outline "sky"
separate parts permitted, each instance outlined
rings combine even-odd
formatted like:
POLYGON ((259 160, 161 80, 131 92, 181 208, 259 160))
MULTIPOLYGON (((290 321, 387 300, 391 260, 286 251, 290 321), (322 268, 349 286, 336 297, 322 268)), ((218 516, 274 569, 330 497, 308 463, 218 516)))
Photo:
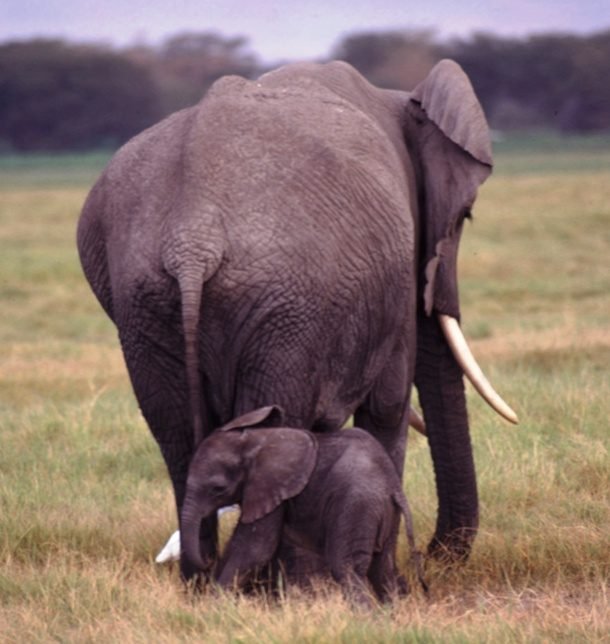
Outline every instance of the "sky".
POLYGON ((172 35, 187 31, 215 31, 227 36, 247 35, 251 50, 265 62, 326 57, 345 34, 366 31, 405 29, 433 29, 439 37, 466 36, 474 31, 486 31, 506 36, 518 36, 554 31, 585 34, 610 28, 610 0, 423 0, 416 2, 408 0, 83 0, 0 0, 0 42, 38 37, 59 37, 78 42, 103 42, 120 47, 137 42, 155 45, 172 35))

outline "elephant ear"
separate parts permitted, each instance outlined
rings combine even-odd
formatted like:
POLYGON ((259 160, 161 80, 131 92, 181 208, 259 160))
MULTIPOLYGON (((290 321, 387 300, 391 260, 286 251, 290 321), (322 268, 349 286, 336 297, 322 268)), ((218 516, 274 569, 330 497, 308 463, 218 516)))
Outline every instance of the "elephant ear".
POLYGON ((413 91, 406 106, 405 135, 408 145, 415 147, 423 192, 420 202, 423 209, 421 221, 422 235, 421 255, 423 262, 425 311, 429 316, 433 309, 459 319, 459 299, 457 289, 457 253, 463 218, 468 215, 476 196, 478 188, 492 172, 492 156, 489 129, 483 112, 468 78, 459 65, 451 60, 443 60, 436 65, 425 79, 413 91))
POLYGON ((280 426, 284 421, 284 412, 282 408, 276 405, 272 405, 259 408, 241 415, 219 428, 219 431, 228 431, 238 429, 252 428, 264 424, 269 427, 280 426))
POLYGON ((411 99, 419 103, 431 121, 453 142, 480 162, 492 166, 492 152, 488 126, 483 112, 468 78, 460 66, 452 60, 444 59, 435 65, 424 81, 419 84, 412 93, 411 99))
POLYGON ((241 523, 251 523, 269 514, 283 502, 299 494, 308 483, 317 461, 318 443, 313 434, 305 430, 280 427, 282 428, 265 428, 247 432, 246 464, 247 474, 241 504, 241 523))

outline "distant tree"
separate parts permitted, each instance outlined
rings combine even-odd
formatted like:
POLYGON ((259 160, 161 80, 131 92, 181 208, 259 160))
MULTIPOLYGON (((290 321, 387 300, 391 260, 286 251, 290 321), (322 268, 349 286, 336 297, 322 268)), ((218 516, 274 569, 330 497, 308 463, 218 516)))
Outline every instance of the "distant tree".
POLYGON ((408 90, 412 88, 425 77, 440 56, 432 31, 425 30, 419 31, 401 31, 355 33, 346 37, 331 51, 331 58, 343 60, 354 66, 372 83, 379 87, 408 90))
POLYGON ((571 77, 565 91, 558 117, 558 126, 564 130, 595 131, 610 129, 610 30, 578 39, 577 46, 573 47, 571 77))
POLYGON ((55 40, 36 40, 27 42, 15 42, 0 46, 0 137, 16 150, 83 149, 104 146, 116 146, 155 121, 158 116, 156 91, 149 73, 120 54, 95 46, 74 46, 55 40))
POLYGON ((260 66, 256 58, 247 48, 248 40, 244 37, 225 37, 214 32, 188 32, 175 35, 164 42, 160 48, 152 50, 135 49, 125 52, 128 56, 147 65, 157 85, 163 112, 167 113, 197 103, 216 79, 228 74, 234 74, 249 78, 258 74, 260 66))
MULTIPOLYGON (((119 52, 102 46, 68 44, 59 40, 38 40, 0 44, 0 147, 18 150, 49 150, 115 147, 166 114, 198 102, 215 80, 229 73, 252 79, 264 70, 244 37, 226 37, 214 32, 176 34, 157 47, 138 45, 119 52)), ((505 38, 483 32, 441 44, 430 31, 393 31, 385 32, 362 32, 345 36, 330 53, 330 57, 348 61, 378 87, 411 90, 441 57, 453 58, 462 65, 471 80, 492 126, 503 129, 539 126, 553 127, 566 132, 610 130, 610 30, 586 36, 563 34, 541 34, 524 38, 505 38)))
POLYGON ((610 128, 610 47, 610 31, 584 36, 552 33, 519 38, 507 38, 488 33, 476 33, 466 38, 439 43, 429 31, 390 31, 357 33, 346 36, 331 52, 331 57, 348 61, 377 86, 409 90, 426 75, 435 62, 444 57, 452 58, 461 64, 468 75, 493 127, 504 129, 548 126, 565 131, 593 131, 610 128))
POLYGON ((543 34, 521 39, 501 38, 491 34, 477 34, 465 40, 457 40, 445 46, 444 54, 457 60, 467 72, 492 124, 496 127, 505 128, 542 125, 567 131, 590 131, 610 128, 610 84, 606 81, 610 76, 610 31, 588 36, 579 36, 564 34, 543 34))

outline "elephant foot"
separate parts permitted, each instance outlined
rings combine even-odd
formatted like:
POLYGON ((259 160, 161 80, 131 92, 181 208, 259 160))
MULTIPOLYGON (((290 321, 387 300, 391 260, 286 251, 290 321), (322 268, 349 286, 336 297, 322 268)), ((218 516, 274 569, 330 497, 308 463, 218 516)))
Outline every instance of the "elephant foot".
POLYGON ((404 575, 398 573, 396 580, 396 593, 399 598, 403 598, 410 594, 411 590, 410 584, 404 575))
POLYGON ((279 571, 274 561, 254 570, 248 577, 240 589, 244 595, 253 596, 262 596, 274 599, 279 599, 281 595, 278 581, 279 571))

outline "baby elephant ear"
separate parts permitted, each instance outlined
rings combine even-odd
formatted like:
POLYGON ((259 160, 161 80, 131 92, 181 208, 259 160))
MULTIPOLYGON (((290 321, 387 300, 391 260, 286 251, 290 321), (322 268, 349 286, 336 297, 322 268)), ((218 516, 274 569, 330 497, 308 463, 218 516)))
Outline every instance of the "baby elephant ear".
POLYGON ((278 426, 282 424, 284 420, 284 413, 282 408, 276 405, 270 405, 246 413, 232 420, 220 428, 220 431, 228 431, 234 429, 242 429, 255 427, 264 423, 267 426, 278 426))
POLYGON ((284 501, 297 495, 305 488, 316 465, 318 444, 313 434, 305 430, 289 428, 269 428, 247 432, 248 455, 246 468, 247 472, 242 502, 241 522, 250 523, 259 519, 273 511, 284 501))

